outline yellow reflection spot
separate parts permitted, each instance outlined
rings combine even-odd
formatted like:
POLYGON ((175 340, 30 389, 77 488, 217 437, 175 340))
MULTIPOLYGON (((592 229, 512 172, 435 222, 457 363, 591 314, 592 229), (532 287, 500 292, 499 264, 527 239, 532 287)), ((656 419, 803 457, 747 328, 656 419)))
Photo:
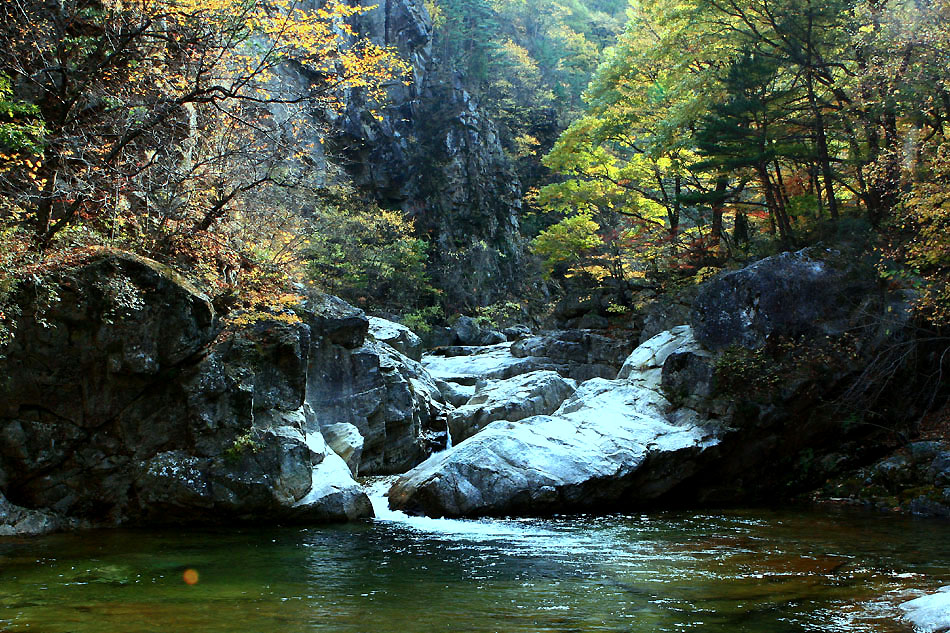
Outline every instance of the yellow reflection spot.
POLYGON ((186 584, 190 585, 194 585, 198 583, 199 579, 199 575, 197 571, 193 569, 186 569, 183 574, 183 579, 186 584))

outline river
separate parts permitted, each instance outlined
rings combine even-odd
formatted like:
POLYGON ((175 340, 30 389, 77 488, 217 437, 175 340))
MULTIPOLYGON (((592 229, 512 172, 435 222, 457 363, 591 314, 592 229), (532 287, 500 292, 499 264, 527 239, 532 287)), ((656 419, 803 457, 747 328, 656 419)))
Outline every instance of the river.
POLYGON ((373 490, 379 516, 375 521, 326 527, 105 530, 31 538, 0 538, 0 627, 1 631, 56 633, 288 633, 311 632, 367 633, 494 632, 647 632, 697 630, 709 633, 820 631, 887 632, 909 630, 896 623, 897 603, 950 583, 950 524, 854 510, 752 510, 657 512, 624 515, 556 517, 546 519, 462 521, 413 518, 387 510, 378 482, 373 490))

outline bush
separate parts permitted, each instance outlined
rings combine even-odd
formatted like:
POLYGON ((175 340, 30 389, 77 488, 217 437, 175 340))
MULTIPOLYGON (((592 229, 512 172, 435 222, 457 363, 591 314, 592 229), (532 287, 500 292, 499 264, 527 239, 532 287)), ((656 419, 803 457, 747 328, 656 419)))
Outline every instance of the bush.
POLYGON ((332 206, 320 211, 314 223, 316 228, 305 251, 309 276, 322 290, 339 296, 361 307, 388 308, 400 312, 430 303, 437 291, 430 285, 426 273, 427 243, 412 235, 413 224, 398 212, 372 208, 345 210, 332 206))

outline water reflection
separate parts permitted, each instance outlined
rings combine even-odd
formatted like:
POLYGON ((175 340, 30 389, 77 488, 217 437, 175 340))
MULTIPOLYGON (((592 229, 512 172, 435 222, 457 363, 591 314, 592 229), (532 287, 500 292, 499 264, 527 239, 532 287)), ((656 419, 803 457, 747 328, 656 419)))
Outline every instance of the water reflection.
POLYGON ((853 512, 758 511, 718 513, 669 513, 504 521, 423 521, 390 515, 377 522, 322 528, 136 531, 106 531, 31 539, 0 539, 0 630, 54 633, 181 631, 243 633, 280 632, 401 633, 443 631, 502 632, 677 631, 700 628, 707 632, 863 631, 892 632, 904 630, 894 622, 894 603, 950 583, 949 524, 853 512), (195 569, 200 580, 191 586, 183 580, 185 569, 195 569))

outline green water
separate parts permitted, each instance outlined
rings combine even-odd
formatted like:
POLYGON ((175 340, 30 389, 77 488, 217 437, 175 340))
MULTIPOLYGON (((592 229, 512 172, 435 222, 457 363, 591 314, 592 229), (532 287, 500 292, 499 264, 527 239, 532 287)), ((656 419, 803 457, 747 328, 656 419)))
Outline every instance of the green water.
POLYGON ((857 512, 753 511, 691 512, 499 522, 419 521, 369 522, 337 527, 142 531, 116 530, 28 539, 0 539, 0 631, 56 633, 218 632, 235 633, 359 632, 363 633, 601 631, 621 632, 701 630, 710 633, 809 631, 903 631, 895 621, 895 604, 950 582, 950 524, 857 512), (185 584, 182 572, 190 568, 200 573, 197 585, 185 584))

